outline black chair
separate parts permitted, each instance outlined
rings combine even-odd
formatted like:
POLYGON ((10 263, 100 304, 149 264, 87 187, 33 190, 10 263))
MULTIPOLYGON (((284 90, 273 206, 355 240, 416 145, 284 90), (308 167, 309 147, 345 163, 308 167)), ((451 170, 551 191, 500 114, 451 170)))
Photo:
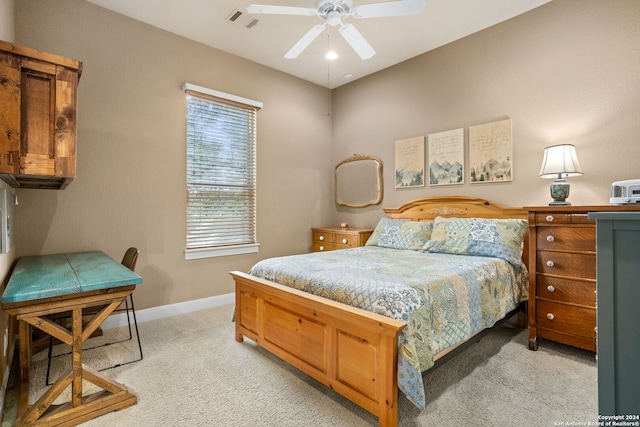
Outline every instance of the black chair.
MULTIPOLYGON (((99 371, 110 369, 139 361, 143 359, 143 353, 139 334, 132 293, 124 300, 124 307, 120 307, 113 311, 112 314, 126 312, 128 325, 128 338, 120 339, 115 341, 109 342, 91 347, 84 348, 83 350, 89 350, 106 346, 131 340, 133 339, 131 318, 133 318, 133 323, 137 340, 139 355, 136 359, 127 362, 114 364, 115 365, 100 369, 99 371)), ((132 271, 135 271, 135 269, 139 253, 138 248, 132 247, 125 252, 121 263, 132 271)), ((46 385, 52 385, 49 381, 51 364, 52 357, 62 356, 63 354, 53 356, 52 353, 54 342, 54 338, 50 336, 48 352, 48 360, 46 378, 46 385)), ((96 307, 89 307, 83 310, 83 316, 92 316, 98 313, 105 306, 98 306, 96 307)), ((70 319, 69 315, 62 317, 57 317, 53 320, 60 322, 62 324, 70 319)))

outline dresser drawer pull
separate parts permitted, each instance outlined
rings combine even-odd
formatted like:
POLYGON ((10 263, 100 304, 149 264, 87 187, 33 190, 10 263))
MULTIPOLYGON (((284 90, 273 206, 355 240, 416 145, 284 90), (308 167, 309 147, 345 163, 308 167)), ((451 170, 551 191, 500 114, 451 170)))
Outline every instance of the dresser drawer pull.
POLYGON ((553 242, 555 240, 554 236, 550 235, 546 237, 546 240, 549 242, 553 242))
POLYGON ((556 290, 555 289, 552 285, 548 285, 550 286, 546 286, 548 287, 546 288, 548 292, 552 293, 556 290))
POLYGON ((546 316, 548 320, 552 321, 552 319, 553 321, 555 317, 553 313, 548 313, 546 316))
POLYGON ((348 239, 344 238, 343 237, 342 242, 343 244, 347 244, 348 243, 348 239))
POLYGON ((320 241, 324 241, 324 239, 325 239, 323 235, 320 235, 319 238, 320 241))
POLYGON ((547 266, 550 267, 554 267, 555 263, 551 260, 548 260, 546 263, 547 266))
POLYGON ((324 246, 320 246, 319 249, 319 251, 324 251, 325 249, 325 247, 324 246))
POLYGON ((547 215, 545 219, 546 219, 547 222, 553 222, 554 218, 552 215, 547 215))

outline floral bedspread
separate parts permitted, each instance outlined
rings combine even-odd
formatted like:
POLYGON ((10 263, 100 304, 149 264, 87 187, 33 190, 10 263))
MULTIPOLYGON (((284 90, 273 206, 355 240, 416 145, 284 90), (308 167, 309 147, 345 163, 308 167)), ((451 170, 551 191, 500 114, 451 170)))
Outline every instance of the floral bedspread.
POLYGON ((350 249, 273 258, 258 262, 248 273, 256 276, 343 303, 403 321, 407 324, 399 338, 398 367, 398 388, 420 409, 425 408, 425 390, 421 373, 434 365, 434 353, 463 342, 482 329, 492 326, 527 297, 528 274, 525 268, 517 269, 502 259, 486 257, 441 254, 366 246, 350 249))

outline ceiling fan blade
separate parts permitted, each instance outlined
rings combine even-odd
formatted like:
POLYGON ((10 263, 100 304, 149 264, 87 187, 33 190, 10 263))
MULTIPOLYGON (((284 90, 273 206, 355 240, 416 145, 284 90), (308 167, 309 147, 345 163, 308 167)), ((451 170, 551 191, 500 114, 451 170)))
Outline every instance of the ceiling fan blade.
POLYGON ((285 58, 289 59, 293 59, 298 57, 325 29, 325 25, 318 24, 310 29, 285 55, 285 58))
POLYGON ((338 30, 343 37, 363 60, 369 59, 374 56, 376 52, 356 28, 351 24, 345 24, 338 30))
POLYGON ((251 14, 278 14, 291 15, 312 16, 317 15, 317 10, 312 8, 294 7, 284 6, 268 5, 252 4, 247 7, 247 12, 251 14))
POLYGON ((416 15, 422 13, 424 9, 424 0, 399 0, 397 1, 393 1, 380 3, 366 4, 355 7, 352 12, 352 16, 356 18, 371 18, 382 17, 399 16, 416 15))

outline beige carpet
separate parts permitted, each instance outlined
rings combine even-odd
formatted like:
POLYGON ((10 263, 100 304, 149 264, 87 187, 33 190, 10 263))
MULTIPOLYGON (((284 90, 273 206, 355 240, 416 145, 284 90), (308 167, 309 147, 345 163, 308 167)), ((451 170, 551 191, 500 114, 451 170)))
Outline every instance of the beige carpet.
MULTIPOLYGON (((225 306, 140 324, 145 357, 142 361, 105 371, 107 375, 133 389, 138 394, 138 405, 106 415, 83 425, 89 426, 279 426, 337 426, 377 426, 376 418, 247 340, 243 344, 234 341, 234 324, 230 322, 233 306, 225 306)), ((526 330, 505 326, 494 331, 443 365, 424 373, 428 400, 426 409, 420 412, 401 396, 399 426, 553 426, 560 422, 593 423, 597 421, 596 364, 592 353, 544 341, 536 353, 526 348, 528 334, 526 330)), ((96 368, 135 357, 135 342, 108 347, 112 362, 97 357, 103 350, 85 351, 85 363, 96 368)), ((31 387, 33 398, 43 392, 46 366, 46 353, 35 355, 31 387)), ((56 358, 54 366, 54 375, 62 369, 63 358, 56 358)), ((111 330, 108 335, 123 331, 111 330)), ((8 419, 2 425, 11 425, 8 419)))

